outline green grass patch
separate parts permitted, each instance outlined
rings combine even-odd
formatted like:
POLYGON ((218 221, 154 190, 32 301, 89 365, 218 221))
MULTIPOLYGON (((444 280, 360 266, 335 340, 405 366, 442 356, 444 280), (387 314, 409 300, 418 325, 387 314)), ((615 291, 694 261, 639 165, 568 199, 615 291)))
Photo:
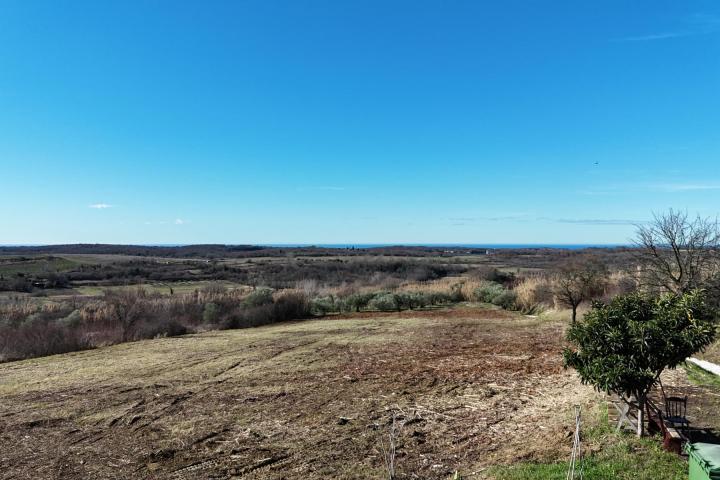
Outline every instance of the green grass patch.
POLYGON ((0 257, 0 275, 7 277, 12 277, 20 273, 25 275, 36 276, 51 273, 58 273, 72 270, 80 264, 66 258, 50 256, 43 257, 0 257))
POLYGON ((186 282, 147 283, 129 286, 98 286, 92 285, 76 287, 75 290, 79 295, 88 296, 102 296, 106 290, 113 291, 139 287, 151 293, 165 294, 169 294, 171 289, 175 295, 182 294, 191 293, 196 290, 200 290, 211 285, 219 285, 231 290, 244 287, 243 285, 227 281, 190 281, 186 282))
POLYGON ((720 388, 720 376, 714 374, 705 370, 694 364, 687 362, 684 365, 689 380, 696 385, 709 387, 720 388))
MULTIPOLYGON (((575 469, 582 468, 584 480, 687 480, 687 464, 680 456, 663 451, 661 441, 658 437, 639 439, 630 434, 616 432, 610 427, 607 416, 607 410, 605 406, 584 422, 581 446, 584 452, 575 469)), ((508 466, 494 467, 487 472, 490 477, 500 480, 564 480, 567 474, 569 459, 568 451, 568 460, 554 463, 524 463, 508 466)))

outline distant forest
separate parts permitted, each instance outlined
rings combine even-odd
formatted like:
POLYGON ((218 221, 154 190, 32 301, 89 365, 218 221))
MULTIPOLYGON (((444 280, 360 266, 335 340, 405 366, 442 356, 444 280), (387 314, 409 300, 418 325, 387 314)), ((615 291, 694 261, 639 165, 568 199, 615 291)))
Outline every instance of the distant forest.
POLYGON ((522 255, 534 255, 566 257, 574 253, 593 252, 597 254, 603 252, 614 254, 632 250, 626 247, 591 248, 580 250, 570 250, 559 248, 501 248, 496 249, 459 247, 421 246, 390 246, 361 248, 357 247, 337 248, 309 246, 305 247, 275 247, 252 245, 199 244, 195 245, 169 246, 122 245, 111 244, 65 244, 61 245, 27 246, 0 246, 0 255, 47 255, 68 254, 121 255, 178 258, 238 258, 261 257, 278 257, 290 255, 305 256, 369 255, 374 256, 434 256, 479 255, 495 254, 503 257, 522 255))

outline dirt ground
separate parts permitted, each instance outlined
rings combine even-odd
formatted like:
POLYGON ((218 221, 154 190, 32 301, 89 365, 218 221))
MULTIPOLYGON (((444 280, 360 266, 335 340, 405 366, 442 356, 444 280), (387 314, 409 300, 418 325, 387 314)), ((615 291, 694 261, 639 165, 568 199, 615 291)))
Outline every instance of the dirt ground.
POLYGON ((570 448, 569 428, 574 404, 586 404, 593 395, 589 388, 580 386, 575 374, 561 368, 562 325, 502 311, 467 308, 396 314, 369 314, 138 342, 94 350, 0 365, 0 477, 10 479, 107 479, 111 478, 168 479, 244 478, 269 479, 386 478, 382 445, 387 446, 393 416, 400 427, 396 458, 398 478, 447 479, 457 470, 469 478, 482 478, 486 466, 520 460, 565 458, 570 448))
MULTIPOLYGON (((690 422, 690 427, 683 432, 694 442, 720 443, 720 384, 705 384, 693 382, 689 377, 687 368, 683 367, 671 370, 666 370, 661 377, 666 396, 687 397, 687 418, 690 422)), ((663 394, 659 388, 655 388, 651 395, 652 400, 661 407, 664 405, 663 394)), ((709 378, 713 378, 712 374, 705 374, 709 378)))

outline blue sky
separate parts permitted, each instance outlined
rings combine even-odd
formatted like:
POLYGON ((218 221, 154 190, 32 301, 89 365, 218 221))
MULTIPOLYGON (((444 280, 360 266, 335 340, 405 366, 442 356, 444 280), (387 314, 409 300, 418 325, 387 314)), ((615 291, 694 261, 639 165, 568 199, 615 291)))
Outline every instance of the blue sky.
POLYGON ((670 207, 716 216, 720 197, 720 8, 718 1, 543 1, 272 1, 3 1, 0 11, 0 243, 112 242, 117 243, 623 243, 633 234, 632 224, 670 207))

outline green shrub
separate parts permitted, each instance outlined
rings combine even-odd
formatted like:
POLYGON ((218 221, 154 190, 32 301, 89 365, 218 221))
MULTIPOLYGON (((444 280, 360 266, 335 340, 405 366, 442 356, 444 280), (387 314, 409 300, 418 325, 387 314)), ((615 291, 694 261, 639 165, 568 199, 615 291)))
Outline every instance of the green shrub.
POLYGON ((370 308, 381 311, 392 311, 398 309, 398 304, 395 295, 390 293, 380 293, 373 297, 369 304, 370 308))
POLYGON ((417 292, 415 293, 411 293, 413 305, 417 308, 423 308, 430 304, 430 299, 428 294, 424 292, 417 292))
POLYGON ((474 291, 474 295, 476 300, 481 302, 488 303, 494 303, 496 298, 497 298, 504 294, 506 290, 503 286, 497 283, 489 282, 484 285, 478 288, 474 291))
POLYGON ((426 300, 429 305, 439 305, 449 303, 449 295, 445 293, 441 292, 425 292, 424 295, 426 300))
POLYGON ((256 307, 273 303, 272 290, 268 288, 259 288, 248 295, 244 300, 244 304, 249 307, 256 307))
POLYGON ((509 310, 516 310, 516 301, 517 295, 511 290, 505 290, 499 295, 494 298, 491 303, 504 309, 509 310))
POLYGON ((205 304, 203 310, 203 322, 209 324, 216 323, 218 319, 219 315, 219 308, 217 304, 211 302, 205 304))
POLYGON ((331 296, 327 297, 320 297, 312 299, 310 303, 310 311, 315 315, 325 315, 332 312, 336 312, 340 310, 336 304, 334 297, 331 296))
POLYGON ((69 315, 59 320, 58 323, 68 328, 76 328, 80 326, 82 322, 81 314, 80 314, 79 310, 73 310, 69 315))

